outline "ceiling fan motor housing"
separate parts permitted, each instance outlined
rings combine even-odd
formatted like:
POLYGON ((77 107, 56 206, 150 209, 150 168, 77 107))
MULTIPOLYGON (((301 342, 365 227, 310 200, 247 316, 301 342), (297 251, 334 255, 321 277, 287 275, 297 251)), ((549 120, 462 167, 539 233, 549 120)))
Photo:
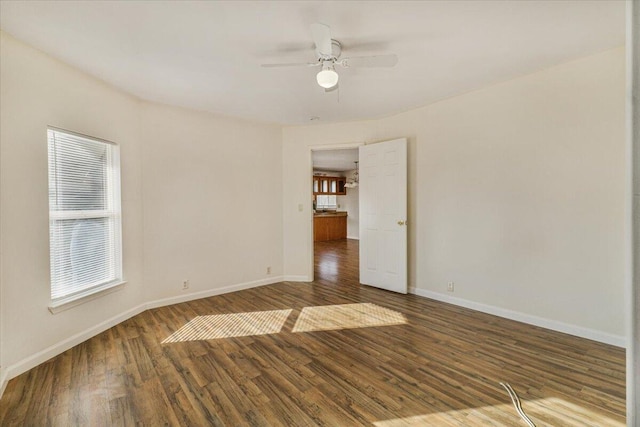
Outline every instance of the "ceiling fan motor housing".
POLYGON ((331 46, 332 50, 330 55, 322 54, 316 47, 316 55, 318 58, 318 60, 326 61, 329 60, 336 60, 340 57, 341 53, 341 45, 339 41, 332 39, 331 42, 331 46))

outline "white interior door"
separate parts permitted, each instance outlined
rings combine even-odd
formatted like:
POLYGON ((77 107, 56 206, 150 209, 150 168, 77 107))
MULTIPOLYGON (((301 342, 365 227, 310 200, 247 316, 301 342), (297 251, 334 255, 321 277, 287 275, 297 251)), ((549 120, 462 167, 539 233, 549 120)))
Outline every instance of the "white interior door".
POLYGON ((359 187, 360 227, 360 283, 406 294, 408 289, 407 279, 407 143, 404 138, 359 147, 360 182, 359 187))

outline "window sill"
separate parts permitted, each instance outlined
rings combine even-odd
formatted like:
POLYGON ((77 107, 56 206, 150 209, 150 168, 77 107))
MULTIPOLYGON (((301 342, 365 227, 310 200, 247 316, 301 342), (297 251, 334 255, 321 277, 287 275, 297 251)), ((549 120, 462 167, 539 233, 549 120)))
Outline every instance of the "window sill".
POLYGON ((56 314, 82 304, 116 291, 122 289, 127 282, 123 281, 121 282, 111 283, 95 288, 93 288, 67 298, 63 298, 51 303, 48 308, 52 314, 56 314))

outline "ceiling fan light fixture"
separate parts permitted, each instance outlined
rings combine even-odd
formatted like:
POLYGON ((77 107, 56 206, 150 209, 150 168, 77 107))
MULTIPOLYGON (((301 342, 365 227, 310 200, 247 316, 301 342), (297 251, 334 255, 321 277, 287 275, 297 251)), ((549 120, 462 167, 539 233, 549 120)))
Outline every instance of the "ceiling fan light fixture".
POLYGON ((317 82, 322 88, 328 89, 334 87, 338 82, 339 77, 333 66, 334 65, 323 65, 323 69, 317 73, 317 82))

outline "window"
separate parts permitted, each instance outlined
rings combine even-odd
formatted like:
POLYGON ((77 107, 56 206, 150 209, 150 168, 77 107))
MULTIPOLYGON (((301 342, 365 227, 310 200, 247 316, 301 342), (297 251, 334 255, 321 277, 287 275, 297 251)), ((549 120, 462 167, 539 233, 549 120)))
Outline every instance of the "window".
POLYGON ((316 195, 316 209, 337 209, 337 195, 316 195))
POLYGON ((60 130, 48 128, 50 257, 52 306, 55 307, 122 283, 120 183, 119 152, 116 144, 60 130))

